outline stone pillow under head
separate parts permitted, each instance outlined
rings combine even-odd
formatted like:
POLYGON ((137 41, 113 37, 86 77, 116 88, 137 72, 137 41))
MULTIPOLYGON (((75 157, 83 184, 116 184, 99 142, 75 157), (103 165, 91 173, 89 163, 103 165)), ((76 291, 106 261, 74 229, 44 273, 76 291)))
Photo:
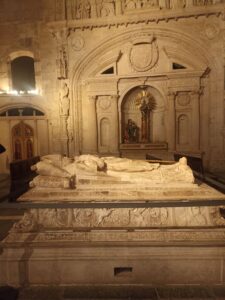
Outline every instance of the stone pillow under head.
POLYGON ((47 160, 43 160, 45 161, 41 161, 31 167, 31 170, 35 171, 40 175, 46 176, 50 176, 66 178, 70 178, 71 176, 72 175, 65 170, 48 162, 47 160))

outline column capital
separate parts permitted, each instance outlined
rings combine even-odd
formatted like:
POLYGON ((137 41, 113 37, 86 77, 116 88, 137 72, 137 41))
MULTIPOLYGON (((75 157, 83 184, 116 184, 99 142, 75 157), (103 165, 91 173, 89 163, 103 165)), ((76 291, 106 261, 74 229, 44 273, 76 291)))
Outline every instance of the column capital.
POLYGON ((116 95, 112 95, 110 96, 111 100, 118 100, 119 99, 119 95, 115 94, 116 95))
POLYGON ((204 91, 204 87, 200 87, 199 89, 195 89, 191 91, 190 92, 191 97, 192 96, 196 96, 200 97, 203 93, 204 91))
POLYGON ((96 95, 89 95, 88 97, 89 101, 94 101, 92 102, 96 101, 98 96, 96 95))
POLYGON ((170 91, 169 89, 167 96, 173 100, 173 98, 174 100, 177 95, 179 93, 176 91, 170 91))

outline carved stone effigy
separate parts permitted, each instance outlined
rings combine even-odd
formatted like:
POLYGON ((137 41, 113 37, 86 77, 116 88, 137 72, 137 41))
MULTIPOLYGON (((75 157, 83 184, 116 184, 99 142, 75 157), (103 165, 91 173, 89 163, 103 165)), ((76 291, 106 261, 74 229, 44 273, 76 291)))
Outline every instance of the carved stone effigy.
POLYGON ((187 165, 186 158, 181 158, 179 162, 168 166, 155 163, 151 163, 141 160, 133 160, 125 158, 107 157, 100 157, 92 155, 81 155, 72 161, 67 158, 61 158, 61 167, 59 167, 59 161, 54 162, 54 156, 43 157, 41 162, 32 167, 39 175, 30 184, 31 187, 48 187, 48 181, 49 183, 49 187, 57 187, 75 188, 79 189, 79 184, 83 179, 87 181, 88 179, 89 187, 97 188, 100 182, 104 182, 105 188, 107 185, 107 181, 113 187, 107 189, 112 190, 118 186, 124 185, 129 188, 129 185, 137 187, 143 188, 143 184, 147 183, 151 186, 155 186, 163 184, 173 186, 186 186, 193 185, 194 181, 192 170, 187 165), (56 186, 54 186, 54 179, 51 177, 55 177, 56 186), (68 183, 65 183, 65 178, 67 178, 68 183), (67 161, 63 166, 63 161, 67 161), (59 187, 58 182, 62 182, 59 187), (75 186, 71 185, 74 181, 75 186))
POLYGON ((130 281, 125 277, 121 283, 116 276, 112 277, 116 267, 128 267, 134 271, 135 281, 144 284, 161 284, 165 283, 181 284, 220 283, 223 278, 207 274, 222 274, 225 249, 225 220, 223 216, 225 195, 201 183, 196 183, 191 170, 187 165, 185 157, 177 163, 169 165, 154 164, 144 161, 112 157, 101 157, 90 155, 82 155, 71 159, 60 155, 46 155, 33 167, 39 174, 31 183, 33 187, 18 199, 19 202, 38 205, 27 210, 21 220, 15 223, 2 243, 3 252, 0 257, 0 269, 8 269, 5 275, 0 273, 0 284, 21 285, 21 278, 25 278, 23 284, 35 285, 64 284, 79 284, 83 275, 82 284, 126 284, 130 281), (90 268, 96 275, 100 266, 105 278, 90 275, 90 268), (170 270, 166 277, 162 277, 162 268, 170 270), (138 267, 141 261, 145 268, 145 275, 138 267), (184 266, 189 272, 184 272, 184 266))

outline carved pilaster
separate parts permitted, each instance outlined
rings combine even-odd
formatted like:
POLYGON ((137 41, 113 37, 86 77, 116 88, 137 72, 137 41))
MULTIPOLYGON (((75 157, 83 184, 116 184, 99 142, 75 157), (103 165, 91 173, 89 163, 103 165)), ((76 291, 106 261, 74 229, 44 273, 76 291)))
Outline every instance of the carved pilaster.
POLYGON ((203 91, 202 89, 198 90, 195 90, 190 92, 190 94, 192 101, 192 107, 193 111, 192 112, 193 120, 192 125, 193 123, 192 130, 192 149, 195 151, 199 151, 200 149, 200 96, 202 95, 203 91))
POLYGON ((176 149, 176 131, 175 112, 175 103, 176 93, 174 92, 169 92, 168 95, 168 124, 167 129, 168 143, 168 147, 170 151, 175 151, 176 149))
POLYGON ((97 126, 97 117, 96 106, 97 96, 89 96, 88 99, 88 107, 87 112, 88 110, 88 114, 87 116, 90 127, 91 133, 91 139, 90 143, 91 147, 90 152, 95 153, 97 153, 97 143, 98 139, 97 126))
POLYGON ((68 42, 67 40, 70 32, 68 28, 63 28, 63 29, 56 31, 52 31, 53 36, 56 38, 57 44, 57 59, 56 63, 57 69, 57 77, 59 80, 68 78, 68 42))
POLYGON ((112 107, 112 111, 114 119, 114 144, 112 145, 112 149, 111 149, 113 153, 118 153, 119 151, 118 147, 119 143, 119 119, 118 102, 119 96, 117 95, 112 95, 111 97, 112 107))

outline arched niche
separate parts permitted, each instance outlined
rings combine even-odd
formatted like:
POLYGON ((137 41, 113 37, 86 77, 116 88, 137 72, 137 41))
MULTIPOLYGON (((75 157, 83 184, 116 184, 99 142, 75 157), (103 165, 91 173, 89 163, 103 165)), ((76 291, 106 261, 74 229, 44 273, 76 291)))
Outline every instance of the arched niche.
POLYGON ((100 120, 99 133, 100 138, 99 143, 99 152, 104 153, 104 152, 108 152, 110 148, 110 122, 108 118, 103 118, 100 120))
POLYGON ((189 129, 189 119, 187 115, 186 114, 183 114, 179 115, 177 120, 178 124, 178 145, 180 148, 184 148, 184 149, 189 147, 190 142, 189 141, 190 130, 189 129))
POLYGON ((157 89, 150 86, 137 86, 130 89, 124 96, 121 102, 120 114, 121 114, 120 120, 121 120, 120 128, 121 134, 121 143, 124 144, 133 144, 131 143, 140 144, 155 143, 166 142, 166 136, 164 120, 165 118, 165 105, 164 100, 162 96, 157 89))

